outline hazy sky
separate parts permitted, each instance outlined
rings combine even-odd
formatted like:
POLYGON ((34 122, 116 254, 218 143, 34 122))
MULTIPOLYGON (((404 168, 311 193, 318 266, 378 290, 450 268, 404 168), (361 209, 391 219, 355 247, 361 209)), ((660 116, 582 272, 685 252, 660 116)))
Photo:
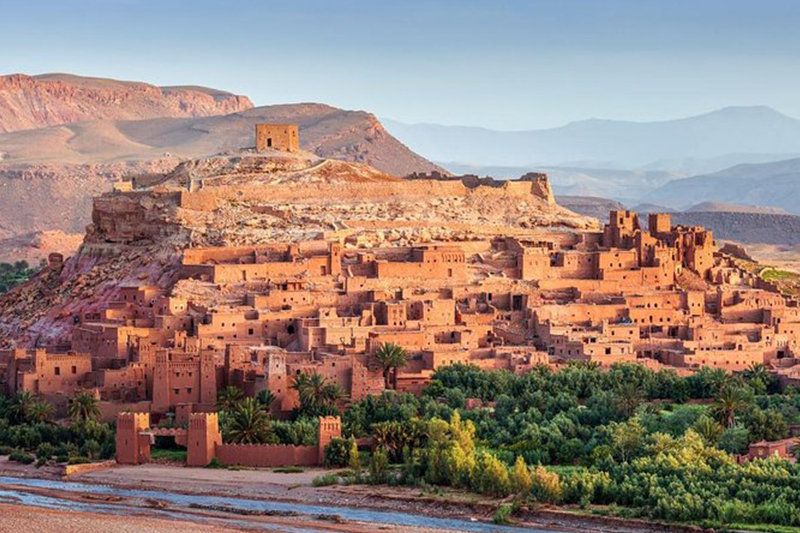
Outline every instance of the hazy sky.
POLYGON ((315 100, 350 109, 365 109, 400 121, 474 125, 503 129, 545 128, 588 117, 649 120, 687 116, 729 105, 765 104, 800 118, 800 0, 460 0, 284 1, 56 0, 0 0, 0 73, 63 72, 146 81, 162 85, 177 84, 207 85, 247 95, 258 105, 315 100))

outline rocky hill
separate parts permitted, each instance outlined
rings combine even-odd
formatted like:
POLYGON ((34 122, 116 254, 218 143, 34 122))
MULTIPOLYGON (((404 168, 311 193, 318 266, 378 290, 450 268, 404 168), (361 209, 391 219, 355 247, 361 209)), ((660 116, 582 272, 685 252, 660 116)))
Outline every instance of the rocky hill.
POLYGON ((134 121, 112 120, 96 120, 0 134, 0 239, 36 231, 57 230, 68 232, 82 232, 89 219, 92 197, 110 189, 112 181, 131 175, 168 172, 184 159, 253 146, 253 125, 258 122, 293 122, 299 124, 302 147, 318 155, 368 164, 390 174, 404 175, 414 171, 437 170, 437 166, 415 154, 386 132, 374 116, 363 111, 347 111, 320 104, 294 104, 262 107, 228 115, 196 118, 164 118, 134 121))
POLYGON ((673 222, 678 224, 703 226, 713 231, 715 238, 730 240, 743 243, 757 243, 791 245, 800 245, 800 216, 784 214, 752 213, 736 212, 685 212, 683 213, 673 213, 672 218, 673 222))
POLYGON ((583 196, 557 195, 556 199, 559 204, 564 207, 579 214, 596 218, 602 221, 606 221, 610 210, 624 210, 625 206, 621 203, 610 199, 597 197, 583 196))
POLYGON ((790 213, 780 208, 767 206, 748 205, 734 204, 726 202, 711 202, 710 201, 696 204, 683 211, 688 213, 695 212, 718 212, 741 213, 770 214, 778 214, 785 215, 790 213))
POLYGON ((179 281, 178 267, 182 253, 188 248, 216 246, 246 246, 263 243, 342 240, 346 255, 380 246, 399 248, 417 244, 446 241, 468 242, 501 234, 525 235, 537 228, 597 228, 597 222, 571 212, 554 203, 546 181, 524 180, 483 185, 449 178, 404 180, 359 163, 323 158, 309 152, 294 153, 242 151, 222 156, 200 158, 182 163, 173 171, 149 177, 147 186, 128 192, 109 192, 94 200, 90 226, 81 249, 58 272, 45 269, 39 276, 0 298, 0 336, 30 345, 57 342, 69 334, 76 314, 95 310, 117 296, 119 287, 126 284, 152 285, 175 290, 182 294, 209 293, 209 301, 224 302, 233 295, 220 293, 213 286, 179 281))
POLYGON ((125 119, 130 120, 160 117, 193 117, 234 113, 254 107, 248 98, 218 90, 201 87, 158 87, 145 83, 83 77, 65 74, 48 74, 33 76, 14 74, 0 77, 0 132, 35 129, 47 126, 97 119, 125 119))

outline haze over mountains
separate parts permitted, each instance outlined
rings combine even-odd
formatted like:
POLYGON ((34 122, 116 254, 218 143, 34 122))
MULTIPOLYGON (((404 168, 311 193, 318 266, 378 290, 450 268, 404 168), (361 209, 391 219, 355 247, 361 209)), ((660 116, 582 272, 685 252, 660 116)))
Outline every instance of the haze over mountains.
POLYGON ((729 107, 701 115, 680 119, 655 122, 640 122, 592 119, 570 123, 558 128, 512 132, 496 131, 481 128, 427 124, 409 125, 390 120, 383 120, 387 128, 403 140, 411 149, 432 160, 468 164, 518 166, 536 165, 661 170, 689 172, 717 170, 742 162, 784 159, 800 153, 800 121, 763 106, 748 107, 729 107))
POLYGON ((393 121, 384 121, 389 129, 420 154, 456 172, 493 173, 505 178, 533 169, 549 172, 556 193, 564 195, 597 196, 621 201, 629 205, 648 203, 681 210, 703 201, 778 207, 794 213, 800 212, 800 121, 765 106, 730 107, 688 118, 647 123, 596 119, 574 122, 558 128, 511 132, 496 131, 480 128, 423 124, 409 125, 393 121))

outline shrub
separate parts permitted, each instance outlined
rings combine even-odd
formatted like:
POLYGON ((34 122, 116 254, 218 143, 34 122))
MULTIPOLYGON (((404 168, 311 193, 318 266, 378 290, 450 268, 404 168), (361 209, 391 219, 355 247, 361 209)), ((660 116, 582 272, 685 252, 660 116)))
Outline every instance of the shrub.
POLYGON ((33 455, 23 450, 15 449, 9 455, 9 460, 17 462, 24 464, 29 464, 33 463, 34 459, 33 455))
POLYGON ((511 485, 514 492, 519 495, 527 495, 531 490, 533 482, 528 468, 522 456, 517 456, 514 466, 511 472, 511 485))
POLYGON ((221 469, 226 468, 226 465, 216 457, 213 457, 210 461, 208 465, 206 465, 206 468, 215 469, 221 469))
POLYGON ((340 438, 333 438, 329 444, 324 448, 324 462, 326 467, 343 467, 347 466, 350 458, 349 454, 350 450, 348 441, 340 438))
POLYGON ((374 483, 384 483, 386 480, 386 476, 389 463, 388 456, 385 450, 379 449, 373 453, 370 462, 370 480, 374 483))
POLYGON ((478 454, 478 459, 473 478, 472 488, 478 492, 485 494, 496 496, 504 496, 508 494, 510 489, 510 483, 507 467, 493 455, 485 451, 478 454))
POLYGON ((278 473, 300 473, 304 472, 304 469, 300 467, 291 466, 289 467, 283 467, 275 468, 274 467, 273 472, 278 473))
POLYGON ((531 471, 532 487, 531 491, 534 498, 538 501, 548 503, 557 503, 561 500, 562 494, 562 486, 560 478, 556 472, 552 472, 541 466, 537 466, 531 471))
POLYGON ((312 483, 313 486, 316 487, 328 486, 338 484, 339 480, 339 476, 335 474, 326 474, 313 478, 312 483))
POLYGON ((512 505, 508 504, 504 504, 499 506, 494 514, 493 518, 493 522, 497 524, 508 524, 512 522, 508 519, 512 513, 513 509, 512 505))
POLYGON ((91 459, 85 456, 73 456, 68 459, 68 464, 72 465, 79 464, 83 464, 90 463, 91 459))
POLYGON ((55 453, 55 447, 51 444, 46 442, 39 445, 37 449, 37 453, 36 455, 39 460, 47 460, 51 458, 55 453))

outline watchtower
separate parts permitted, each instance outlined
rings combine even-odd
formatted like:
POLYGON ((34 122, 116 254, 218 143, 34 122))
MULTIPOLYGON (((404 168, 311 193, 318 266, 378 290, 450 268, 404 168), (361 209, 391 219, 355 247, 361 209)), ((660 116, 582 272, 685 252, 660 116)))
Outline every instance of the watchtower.
POLYGON ((187 439, 187 466, 207 466, 216 455, 216 447, 222 444, 222 439, 218 424, 218 417, 217 413, 191 413, 189 416, 189 425, 187 439))
POLYGON ((669 213, 652 213, 648 215, 648 228, 651 235, 656 236, 669 234, 671 230, 671 217, 669 213))
POLYGON ((150 418, 149 413, 120 413, 117 418, 116 441, 116 459, 119 464, 138 464, 150 461, 150 440, 149 436, 140 434, 146 432, 150 429, 150 418))
POLYGON ((272 149, 290 152, 294 152, 299 151, 299 134, 297 124, 292 124, 261 123, 255 125, 256 137, 256 151, 262 152, 268 149, 272 149))
POLYGON ((324 464, 324 449, 331 442, 333 438, 341 438, 341 418, 337 416, 324 416, 319 418, 318 443, 318 464, 324 464))

